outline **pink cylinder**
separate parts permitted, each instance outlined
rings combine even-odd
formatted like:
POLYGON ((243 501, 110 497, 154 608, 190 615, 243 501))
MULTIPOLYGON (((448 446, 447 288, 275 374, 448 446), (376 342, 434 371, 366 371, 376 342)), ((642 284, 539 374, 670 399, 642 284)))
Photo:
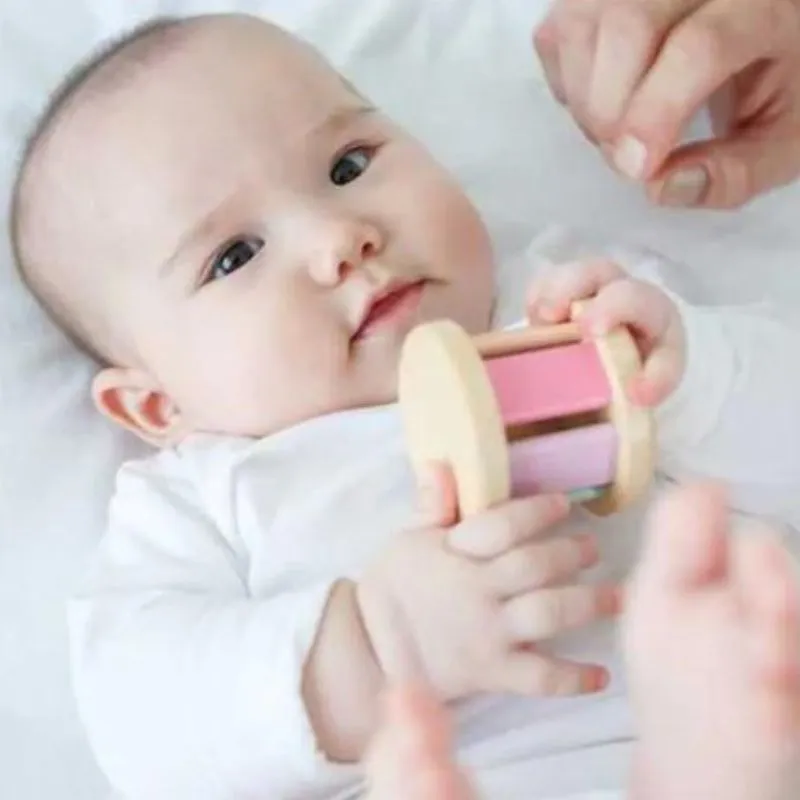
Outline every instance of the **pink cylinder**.
POLYGON ((498 401, 502 418, 507 427, 557 418, 585 412, 597 411, 608 406, 611 400, 611 390, 596 348, 592 341, 531 351, 488 360, 485 365, 498 401))
POLYGON ((550 491, 567 492, 577 489, 607 485, 614 481, 617 457, 617 435, 611 423, 599 423, 531 438, 510 444, 510 458, 512 494, 518 496, 550 491))

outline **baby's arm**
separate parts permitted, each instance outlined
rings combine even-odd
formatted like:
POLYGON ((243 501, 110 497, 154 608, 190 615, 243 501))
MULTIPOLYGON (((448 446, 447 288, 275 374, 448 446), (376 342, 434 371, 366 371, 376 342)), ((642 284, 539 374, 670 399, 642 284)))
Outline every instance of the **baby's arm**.
POLYGON ((333 588, 303 674, 302 692, 308 714, 320 748, 332 760, 343 762, 360 760, 377 723, 378 698, 383 686, 383 677, 374 655, 361 616, 356 595, 356 586, 352 581, 341 580, 333 588))
POLYGON ((377 690, 374 666, 356 624, 349 585, 312 584, 296 590, 280 588, 267 598, 253 597, 247 589, 248 557, 234 537, 224 538, 197 503, 192 486, 131 467, 123 472, 111 511, 111 524, 86 589, 70 608, 75 688, 80 712, 101 767, 122 796, 170 800, 251 797, 297 797, 299 792, 328 791, 354 778, 354 767, 332 764, 319 751, 331 741, 355 757, 373 714, 371 706, 377 690), (320 742, 313 727, 320 725, 320 742))
POLYGON ((741 511, 773 516, 800 529, 800 371, 797 367, 800 350, 800 328, 760 310, 737 307, 693 307, 677 300, 686 331, 686 369, 679 388, 658 411, 663 471, 681 481, 700 476, 724 479, 730 486, 732 503, 741 511))

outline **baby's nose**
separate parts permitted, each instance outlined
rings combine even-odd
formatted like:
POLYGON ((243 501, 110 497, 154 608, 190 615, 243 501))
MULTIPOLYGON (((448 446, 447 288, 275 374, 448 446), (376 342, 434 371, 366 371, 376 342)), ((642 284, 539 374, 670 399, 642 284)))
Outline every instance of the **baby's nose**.
POLYGON ((321 239, 319 248, 312 258, 311 265, 312 277, 323 285, 335 285, 341 282, 353 271, 361 268, 364 263, 377 256, 383 248, 383 237, 376 226, 366 221, 357 219, 338 219, 327 224, 324 235, 321 239))

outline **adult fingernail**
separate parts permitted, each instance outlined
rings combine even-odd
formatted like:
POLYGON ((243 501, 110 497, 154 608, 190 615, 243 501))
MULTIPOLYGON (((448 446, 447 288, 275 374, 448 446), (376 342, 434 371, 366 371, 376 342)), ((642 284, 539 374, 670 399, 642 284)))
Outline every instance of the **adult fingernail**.
POLYGON ((693 206, 702 202, 707 192, 710 179, 707 169, 702 166, 696 166, 678 170, 668 177, 662 188, 658 201, 663 205, 679 207, 693 206))
POLYGON ((613 163, 622 174, 633 180, 638 180, 643 177, 647 156, 646 146, 638 139, 630 135, 626 135, 620 139, 613 151, 613 163))

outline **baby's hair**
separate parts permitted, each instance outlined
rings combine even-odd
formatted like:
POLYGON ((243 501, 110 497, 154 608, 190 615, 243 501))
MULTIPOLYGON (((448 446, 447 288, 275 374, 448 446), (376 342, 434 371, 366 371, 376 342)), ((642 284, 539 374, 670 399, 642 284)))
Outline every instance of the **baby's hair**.
POLYGON ((51 95, 43 112, 36 122, 23 147, 12 192, 9 216, 9 233, 14 260, 22 281, 51 318, 78 347, 102 364, 108 361, 103 345, 96 341, 89 326, 83 323, 55 289, 44 280, 29 256, 27 243, 29 234, 30 218, 26 204, 32 168, 45 142, 53 133, 63 118, 86 92, 101 93, 116 86, 168 51, 177 40, 175 35, 191 24, 191 20, 172 17, 160 17, 148 21, 105 44, 71 71, 51 95))

